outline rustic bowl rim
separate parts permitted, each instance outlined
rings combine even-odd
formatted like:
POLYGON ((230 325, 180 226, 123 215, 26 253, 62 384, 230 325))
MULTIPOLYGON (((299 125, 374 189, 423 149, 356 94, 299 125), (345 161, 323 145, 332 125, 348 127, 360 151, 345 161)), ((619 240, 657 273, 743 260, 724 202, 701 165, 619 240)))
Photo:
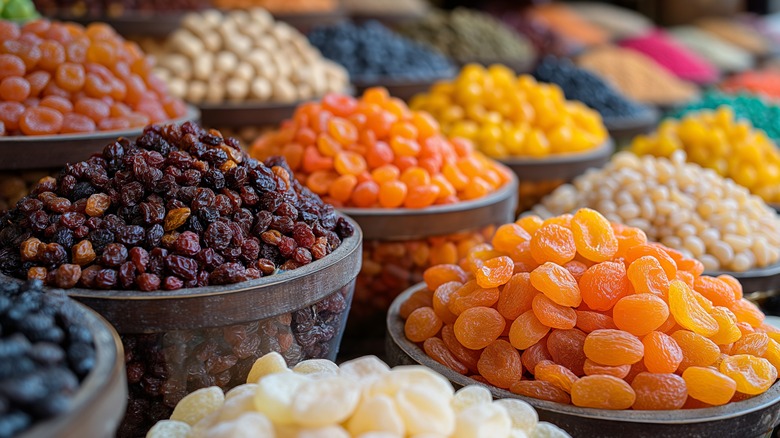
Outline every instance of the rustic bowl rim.
POLYGON ((648 410, 610 410, 579 407, 517 395, 491 385, 487 385, 455 372, 427 356, 421 348, 405 338, 403 331, 403 322, 399 315, 400 306, 412 294, 427 287, 424 283, 418 283, 400 294, 391 305, 386 318, 388 336, 390 341, 416 363, 432 369, 459 386, 474 385, 486 386, 495 398, 513 398, 526 401, 537 409, 571 416, 630 423, 679 424, 700 423, 727 419, 740 416, 775 405, 780 404, 780 381, 776 381, 766 392, 743 401, 729 403, 723 406, 695 409, 687 409, 658 411, 648 410))
POLYGON ((559 153, 538 158, 530 157, 509 157, 498 159, 499 162, 511 168, 524 166, 563 165, 577 163, 610 156, 615 149, 615 141, 609 136, 600 144, 594 148, 582 151, 576 152, 559 153))

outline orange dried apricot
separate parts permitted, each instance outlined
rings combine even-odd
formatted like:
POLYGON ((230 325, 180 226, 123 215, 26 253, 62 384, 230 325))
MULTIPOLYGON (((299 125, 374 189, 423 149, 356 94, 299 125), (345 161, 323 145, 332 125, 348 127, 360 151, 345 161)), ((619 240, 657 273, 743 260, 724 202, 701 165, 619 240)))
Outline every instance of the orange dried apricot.
POLYGON ((732 379, 736 382, 736 390, 741 393, 748 394, 759 394, 764 392, 777 381, 778 373, 776 368, 766 359, 745 354, 738 354, 724 358, 719 367, 719 371, 732 379))
POLYGON ((583 347, 586 357, 600 364, 614 366, 636 363, 642 359, 644 354, 644 347, 641 341, 635 336, 625 331, 608 329, 594 331, 588 334, 583 347))
POLYGON ((649 293, 665 298, 669 287, 669 280, 658 259, 652 256, 642 256, 630 263, 627 270, 628 277, 636 293, 649 293))
POLYGON ((639 293, 621 298, 613 307, 613 319, 616 326, 620 329, 641 337, 662 326, 669 316, 669 310, 665 301, 657 296, 649 293, 639 293))
POLYGON ((500 388, 508 389, 513 383, 521 378, 523 371, 520 353, 508 342, 499 338, 485 347, 481 354, 478 364, 478 368, 480 375, 484 377, 490 384, 500 388))
POLYGON ((622 298, 630 293, 630 284, 627 275, 625 265, 619 262, 606 261, 594 265, 589 268, 585 272, 579 281, 579 288, 584 302, 590 309, 600 311, 605 311, 609 310, 622 298))
POLYGON ((506 284, 499 290, 499 297, 495 307, 503 317, 509 320, 514 320, 523 313, 532 309, 532 302, 538 291, 532 286, 529 273, 523 272, 522 273, 514 274, 506 284))
POLYGON ((578 381, 578 377, 567 368, 548 360, 537 363, 533 372, 535 379, 552 383, 568 393, 571 393, 571 388, 574 382, 578 381))
POLYGON ((539 321, 532 310, 528 310, 516 318, 512 323, 510 327, 509 338, 512 345, 519 350, 524 350, 533 345, 545 336, 549 332, 550 328, 539 321))
POLYGON ((431 307, 421 307, 412 312, 407 319, 404 328, 405 334, 408 339, 414 342, 422 342, 429 338, 434 336, 438 333, 442 326, 442 320, 439 318, 431 307))
POLYGON ((549 353, 555 363, 562 365, 572 371, 575 375, 580 376, 584 375, 584 364, 586 359, 586 355, 584 351, 584 346, 587 334, 575 328, 568 330, 553 330, 548 337, 546 345, 549 353))
POLYGON ((468 368, 454 357, 440 338, 432 337, 425 340, 423 344, 423 349, 428 356, 445 366, 460 374, 464 375, 468 373, 468 368))
POLYGON ((548 224, 542 226, 531 236, 530 243, 530 249, 532 257, 539 263, 552 262, 561 265, 574 259, 576 252, 574 236, 571 230, 557 224, 548 224))
POLYGON ((574 215, 571 222, 571 231, 573 235, 577 252, 585 258, 595 262, 601 262, 609 260, 614 256, 618 249, 618 242, 613 229, 609 221, 599 213, 594 210, 586 208, 581 208, 574 215))
POLYGON ((688 395, 692 398, 710 405, 717 406, 726 404, 731 400, 735 393, 737 385, 733 379, 722 373, 709 367, 692 366, 684 370, 681 377, 685 380, 688 391, 688 395))
POLYGON ((488 307, 474 307, 466 310, 458 316, 454 324, 454 332, 458 341, 467 348, 474 350, 478 350, 486 347, 500 336, 504 330, 506 322, 502 316, 495 309, 488 307))
POLYGON ((450 264, 443 264, 430 267, 423 274, 423 280, 430 290, 435 290, 441 285, 445 283, 454 281, 462 283, 466 283, 467 275, 458 265, 450 264))
POLYGON ((511 385, 510 390, 512 393, 533 398, 565 404, 571 403, 571 398, 568 393, 552 383, 536 380, 518 380, 511 385))
POLYGON ((683 370, 691 366, 709 366, 716 362, 720 355, 720 350, 716 344, 703 336, 688 330, 678 330, 671 335, 682 351, 683 357, 678 369, 683 370))
POLYGON ((609 375, 623 379, 627 376, 631 368, 631 365, 610 366, 602 365, 588 359, 586 359, 583 368, 585 375, 609 375))
POLYGON ((644 364, 648 371, 655 373, 674 373, 678 368, 683 359, 683 351, 674 338, 660 331, 653 331, 647 335, 641 340, 644 347, 644 364))
POLYGON ((576 327, 586 333, 589 333, 595 330, 602 329, 615 329, 619 328, 616 326, 612 317, 608 315, 592 311, 576 310, 577 319, 576 322, 576 327))
POLYGON ((578 284, 570 272, 558 264, 551 262, 546 262, 532 271, 530 274, 531 285, 538 290, 543 293, 554 302, 562 306, 577 307, 582 301, 578 284))
POLYGON ((538 293, 532 300, 532 309, 534 314, 541 323, 549 327, 559 329, 571 329, 575 327, 577 318, 577 314, 573 308, 560 305, 554 302, 542 293, 538 293))
POLYGON ((509 256, 501 256, 486 260, 476 272, 476 280, 479 285, 484 288, 494 288, 505 284, 512 276, 514 272, 514 262, 509 256))
POLYGON ((593 375, 582 377, 572 385, 571 394, 572 404, 582 407, 617 410, 630 408, 634 403, 636 399, 636 394, 632 387, 623 380, 609 375, 593 375))
POLYGON ((478 362, 481 355, 481 350, 474 350, 464 347, 457 339, 452 325, 445 325, 441 331, 441 338, 447 348, 456 359, 467 367, 471 372, 478 372, 478 362))
POLYGON ((644 372, 638 374, 632 381, 631 386, 636 395, 636 399, 632 407, 635 410, 670 410, 682 408, 688 396, 686 381, 681 377, 672 373, 652 373, 644 372))
POLYGON ((669 309, 675 320, 679 325, 703 336, 711 336, 717 333, 719 328, 717 321, 710 315, 697 298, 696 292, 692 291, 689 286, 679 280, 675 280, 670 283, 668 294, 669 309))

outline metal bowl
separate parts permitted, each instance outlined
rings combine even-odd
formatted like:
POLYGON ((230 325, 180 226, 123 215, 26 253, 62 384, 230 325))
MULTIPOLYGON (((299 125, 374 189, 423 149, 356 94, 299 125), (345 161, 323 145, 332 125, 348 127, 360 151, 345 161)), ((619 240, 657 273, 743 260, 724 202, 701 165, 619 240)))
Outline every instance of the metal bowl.
MULTIPOLYGON (((22 170, 31 169, 62 168, 67 164, 85 160, 95 153, 102 151, 105 146, 120 137, 130 138, 134 139, 143 133, 143 127, 125 130, 115 131, 103 131, 85 134, 63 134, 39 136, 16 136, 0 137, 0 170, 22 170)), ((200 113, 198 109, 189 105, 185 116, 165 123, 182 123, 188 121, 196 121, 200 119, 200 113)))
POLYGON ((529 181, 570 180, 591 168, 601 167, 609 160, 614 150, 614 142, 608 138, 604 143, 597 148, 579 153, 558 154, 540 158, 504 158, 499 161, 514 171, 520 181, 529 181))
POLYGON ((69 412, 37 424, 23 433, 19 438, 76 437, 86 437, 105 438, 113 436, 123 415, 127 401, 127 389, 123 347, 118 335, 112 326, 96 312, 78 303, 74 303, 77 307, 77 312, 93 334, 96 354, 95 366, 83 382, 72 400, 72 406, 69 412))
POLYGON ((457 387, 475 384, 482 385, 489 389, 495 398, 516 398, 528 402, 537 410, 540 420, 548 421, 562 428, 574 437, 620 437, 645 438, 716 437, 752 438, 767 437, 780 422, 780 382, 775 383, 767 392, 749 399, 717 407, 668 411, 652 411, 626 410, 618 411, 584 408, 522 396, 489 385, 485 385, 466 376, 457 373, 433 360, 417 345, 406 339, 404 332, 404 322, 399 315, 400 306, 413 293, 426 287, 423 283, 407 290, 394 301, 387 316, 387 326, 386 351, 390 365, 423 365, 434 370, 450 380, 457 387))
POLYGON ((118 433, 119 438, 143 436, 157 421, 168 418, 179 400, 192 391, 209 386, 218 386, 225 390, 244 383, 255 359, 273 350, 283 355, 290 367, 301 360, 316 358, 336 359, 345 327, 357 276, 361 265, 362 235, 358 226, 352 221, 356 234, 344 240, 338 248, 326 257, 296 269, 232 285, 203 287, 170 291, 142 292, 138 291, 73 289, 66 291, 71 297, 94 309, 115 325, 124 343, 129 390, 128 410, 118 433))
POLYGON ((455 69, 438 78, 426 79, 409 79, 381 78, 371 81, 362 80, 358 78, 352 81, 356 89, 358 95, 362 95, 368 88, 377 87, 382 87, 386 88, 391 96, 399 98, 407 102, 409 102, 415 95, 428 92, 433 85, 440 81, 452 79, 455 75, 455 69))
POLYGON ((603 122, 611 137, 619 142, 624 141, 631 141, 635 136, 647 133, 653 130, 657 125, 662 114, 655 108, 648 106, 647 110, 635 116, 627 117, 621 117, 603 118, 603 122))
POLYGON ((304 102, 283 103, 261 102, 245 102, 243 103, 221 103, 217 104, 205 103, 198 104, 201 114, 201 119, 203 124, 210 127, 214 126, 235 128, 236 127, 277 125, 287 119, 292 118, 297 107, 304 102))

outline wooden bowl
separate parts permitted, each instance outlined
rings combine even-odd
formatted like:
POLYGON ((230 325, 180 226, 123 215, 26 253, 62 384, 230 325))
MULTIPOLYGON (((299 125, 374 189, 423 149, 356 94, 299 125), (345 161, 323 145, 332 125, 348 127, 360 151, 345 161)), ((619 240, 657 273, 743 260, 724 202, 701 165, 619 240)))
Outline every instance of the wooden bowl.
POLYGON ((540 420, 551 422, 562 428, 574 437, 597 437, 668 438, 691 437, 750 438, 767 437, 780 422, 780 382, 776 383, 765 393, 746 400, 712 408, 668 411, 646 411, 628 410, 616 411, 577 407, 518 395, 502 389, 480 383, 466 376, 457 373, 428 357, 420 347, 405 338, 404 331, 404 322, 399 315, 400 305, 415 292, 427 286, 419 284, 400 295, 393 303, 387 316, 387 332, 386 345, 388 364, 393 365, 425 365, 449 379, 456 388, 479 383, 489 389, 495 398, 516 398, 528 402, 537 410, 540 420))
MULTIPOLYGON (((101 152, 105 146, 120 137, 135 139, 143 133, 143 127, 125 130, 115 131, 103 131, 85 134, 63 134, 40 136, 18 136, 0 137, 0 170, 19 170, 53 168, 61 168, 67 164, 85 160, 95 153, 101 152)), ((182 123, 188 121, 199 121, 200 113, 198 109, 188 105, 187 114, 181 118, 164 123, 182 123)))
POLYGON ((71 411, 37 424, 23 433, 19 438, 73 437, 86 437, 107 438, 113 436, 124 414, 128 394, 124 361, 124 351, 120 338, 112 326, 96 312, 76 302, 78 315, 85 321, 94 338, 96 355, 94 367, 81 384, 72 401, 71 411))
POLYGON ((392 209, 378 208, 341 208, 340 211, 355 220, 360 226, 363 232, 365 241, 376 240, 387 241, 410 240, 444 235, 482 228, 490 225, 503 224, 512 221, 516 204, 517 181, 514 177, 496 191, 481 198, 454 204, 442 205, 419 209, 397 208, 392 209))
POLYGON ((610 158, 614 150, 614 142, 610 138, 601 145, 594 149, 579 153, 558 154, 541 158, 505 158, 498 161, 513 170, 520 181, 536 181, 561 180, 568 181, 581 174, 590 168, 598 168, 605 164, 610 158))
POLYGON ((282 103, 258 102, 247 102, 245 103, 224 103, 214 104, 204 103, 198 104, 201 115, 201 120, 204 125, 210 127, 225 127, 234 128, 248 126, 275 126, 287 119, 292 118, 297 107, 304 102, 282 103))

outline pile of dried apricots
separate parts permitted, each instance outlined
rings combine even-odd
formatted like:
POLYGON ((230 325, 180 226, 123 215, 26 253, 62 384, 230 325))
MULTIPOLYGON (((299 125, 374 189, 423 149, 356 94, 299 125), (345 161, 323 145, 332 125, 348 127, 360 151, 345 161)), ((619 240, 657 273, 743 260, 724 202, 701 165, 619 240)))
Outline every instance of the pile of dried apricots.
POLYGON ((402 100, 390 96, 385 88, 371 88, 357 99, 347 95, 330 93, 319 102, 306 103, 298 107, 293 118, 283 123, 280 129, 257 139, 250 152, 254 158, 263 159, 273 155, 283 155, 299 180, 325 201, 337 207, 384 208, 422 208, 480 198, 502 186, 511 178, 509 170, 475 151, 471 142, 461 138, 447 138, 442 134, 439 124, 427 112, 410 110, 402 100))
POLYGON ((500 227, 489 244, 475 246, 459 263, 429 267, 424 276, 427 288, 416 292, 400 307, 408 340, 421 344, 430 357, 459 373, 520 395, 589 408, 656 410, 707 407, 742 400, 767 391, 777 380, 780 363, 780 332, 763 322, 764 314, 742 296, 742 285, 732 276, 704 277, 702 264, 660 244, 648 242, 642 230, 610 222, 595 210, 580 209, 573 215, 557 216, 544 221, 533 215, 500 227))
POLYGON ((136 44, 125 40, 106 24, 93 23, 86 27, 73 23, 65 23, 40 19, 21 25, 8 21, 0 21, 0 135, 46 135, 118 130, 143 127, 149 124, 182 117, 186 112, 186 107, 182 100, 170 96, 164 83, 151 72, 153 65, 136 44))

